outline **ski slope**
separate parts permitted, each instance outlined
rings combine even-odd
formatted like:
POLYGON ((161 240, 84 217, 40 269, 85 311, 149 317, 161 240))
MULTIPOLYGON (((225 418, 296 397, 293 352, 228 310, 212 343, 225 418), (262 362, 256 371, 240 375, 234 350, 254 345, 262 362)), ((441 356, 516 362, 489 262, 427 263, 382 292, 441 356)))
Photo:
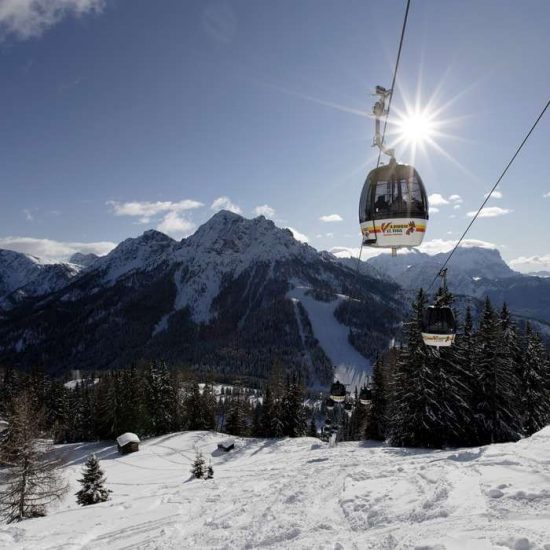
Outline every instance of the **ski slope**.
POLYGON ((216 443, 227 436, 206 432, 175 433, 142 442, 140 452, 120 457, 111 443, 60 445, 68 460, 65 473, 72 487, 64 502, 46 517, 0 527, 0 548, 14 550, 76 550, 286 549, 414 549, 421 550, 550 549, 550 427, 519 443, 449 451, 391 448, 369 442, 339 444, 335 449, 313 438, 277 440, 237 439, 237 449, 227 454, 216 451, 216 443), (76 504, 74 495, 83 462, 90 452, 96 452, 101 459, 112 494, 109 502, 80 508, 76 504), (189 470, 196 449, 212 461, 215 472, 214 480, 190 480, 189 470))
POLYGON ((334 378, 347 385, 347 390, 353 392, 356 386, 360 388, 366 382, 368 377, 372 372, 372 366, 368 359, 361 355, 350 343, 348 339, 348 328, 344 325, 340 324, 334 315, 334 311, 343 299, 348 297, 339 296, 331 302, 325 302, 316 300, 306 293, 311 289, 305 287, 296 286, 286 294, 290 299, 300 301, 306 310, 312 326, 313 332, 319 343, 334 366, 334 378))

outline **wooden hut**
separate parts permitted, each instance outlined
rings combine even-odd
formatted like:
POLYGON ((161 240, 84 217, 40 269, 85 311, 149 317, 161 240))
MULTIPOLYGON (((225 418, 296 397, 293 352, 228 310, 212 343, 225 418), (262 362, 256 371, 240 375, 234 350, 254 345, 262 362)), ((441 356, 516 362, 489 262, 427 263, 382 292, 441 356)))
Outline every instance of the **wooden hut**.
POLYGON ((223 450, 221 451, 228 452, 235 448, 235 440, 233 439, 228 439, 218 443, 218 450, 223 450))
POLYGON ((139 437, 135 434, 130 432, 126 432, 117 438, 117 445, 119 453, 124 454, 135 452, 139 451, 139 445, 140 441, 139 437))

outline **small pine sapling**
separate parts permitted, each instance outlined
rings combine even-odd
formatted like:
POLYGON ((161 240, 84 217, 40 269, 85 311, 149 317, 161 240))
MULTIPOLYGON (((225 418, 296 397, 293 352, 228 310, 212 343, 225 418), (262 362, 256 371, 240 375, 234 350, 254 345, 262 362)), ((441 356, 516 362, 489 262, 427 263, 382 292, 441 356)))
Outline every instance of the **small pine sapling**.
POLYGON ((201 453, 197 451, 195 459, 193 463, 191 473, 195 478, 200 479, 204 477, 205 473, 205 461, 201 453))
POLYGON ((79 481, 83 487, 76 493, 77 499, 77 503, 83 506, 94 504, 108 500, 110 491, 104 487, 105 479, 104 473, 101 468, 98 460, 94 453, 87 460, 82 475, 83 476, 79 481))
POLYGON ((214 471, 212 466, 210 462, 209 465, 206 471, 205 478, 206 479, 213 479, 214 475, 214 471))

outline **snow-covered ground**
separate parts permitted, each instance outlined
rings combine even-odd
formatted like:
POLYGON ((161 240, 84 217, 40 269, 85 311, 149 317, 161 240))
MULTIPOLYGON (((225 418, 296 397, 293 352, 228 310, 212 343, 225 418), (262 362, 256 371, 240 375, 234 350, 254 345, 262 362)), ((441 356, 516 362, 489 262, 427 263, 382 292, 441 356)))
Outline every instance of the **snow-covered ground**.
POLYGON ((203 432, 172 434, 142 442, 140 452, 120 457, 112 444, 80 444, 60 446, 67 454, 66 476, 71 480, 71 491, 61 505, 47 517, 0 527, 0 547, 11 550, 236 549, 416 549, 421 550, 550 549, 550 427, 519 443, 449 451, 433 451, 391 448, 371 443, 344 443, 333 449, 313 438, 278 440, 237 439, 237 450, 220 454, 215 447, 225 435, 203 432), (113 497, 108 502, 81 508, 76 505, 74 494, 83 461, 90 452, 97 452, 105 469, 113 497), (189 469, 197 449, 212 461, 215 472, 214 480, 190 480, 189 469))
POLYGON ((301 302, 308 314, 314 334, 335 368, 335 378, 348 386, 347 390, 352 392, 356 386, 360 387, 365 383, 372 372, 372 364, 364 357, 349 343, 348 336, 349 329, 344 325, 340 324, 334 315, 335 308, 347 297, 339 296, 331 302, 318 301, 308 294, 309 288, 297 286, 287 293, 288 298, 301 302))

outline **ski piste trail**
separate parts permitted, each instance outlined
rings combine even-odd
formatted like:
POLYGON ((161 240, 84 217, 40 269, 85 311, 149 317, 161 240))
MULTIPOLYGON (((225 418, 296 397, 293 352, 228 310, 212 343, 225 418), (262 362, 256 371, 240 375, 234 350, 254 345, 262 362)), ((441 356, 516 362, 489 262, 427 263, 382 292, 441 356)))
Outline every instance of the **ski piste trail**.
POLYGON ((347 297, 338 295, 331 301, 325 302, 316 300, 307 293, 312 289, 302 286, 296 286, 286 294, 290 299, 300 301, 306 310, 311 323, 314 335, 333 365, 335 374, 334 378, 345 384, 348 391, 353 392, 356 387, 360 388, 372 373, 372 366, 369 360, 360 354, 350 343, 348 337, 349 328, 339 323, 334 314, 336 307, 347 297))
POLYGON ((0 547, 7 550, 97 550, 256 549, 351 549, 480 550, 489 549, 550 550, 550 426, 520 442, 465 449, 435 450, 392 448, 376 442, 343 442, 333 448, 314 438, 273 440, 236 438, 236 449, 227 453, 217 450, 217 443, 228 436, 211 432, 182 432, 145 440, 137 453, 121 456, 112 442, 60 445, 57 451, 65 455, 64 475, 70 482, 70 490, 61 504, 46 517, 0 526, 0 547), (107 476, 107 487, 113 491, 108 502, 79 508, 74 498, 84 461, 92 453, 96 453, 107 476), (214 480, 191 479, 190 469, 197 450, 214 467, 214 480))

